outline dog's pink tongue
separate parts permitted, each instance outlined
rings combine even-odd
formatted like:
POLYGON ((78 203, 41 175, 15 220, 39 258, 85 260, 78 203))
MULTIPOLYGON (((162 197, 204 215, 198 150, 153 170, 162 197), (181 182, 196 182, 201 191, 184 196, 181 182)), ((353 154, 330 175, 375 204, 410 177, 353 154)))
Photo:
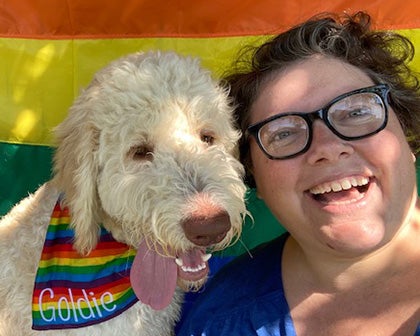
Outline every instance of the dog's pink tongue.
POLYGON ((177 266, 172 258, 164 257, 148 247, 147 243, 143 241, 138 248, 130 273, 130 279, 131 285, 136 295, 141 302, 149 305, 156 310, 161 310, 168 306, 172 300, 176 286, 177 278, 177 266))

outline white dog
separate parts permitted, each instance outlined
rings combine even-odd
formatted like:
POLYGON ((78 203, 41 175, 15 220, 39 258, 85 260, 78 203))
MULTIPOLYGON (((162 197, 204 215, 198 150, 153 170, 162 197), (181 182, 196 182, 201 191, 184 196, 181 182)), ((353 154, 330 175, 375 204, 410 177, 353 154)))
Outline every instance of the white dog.
POLYGON ((170 335, 179 316, 183 290, 198 290, 207 279, 209 251, 224 248, 240 235, 243 218, 246 213, 244 201, 245 186, 242 181, 243 168, 235 157, 238 133, 234 128, 226 90, 212 80, 209 72, 201 69, 196 59, 181 57, 173 53, 148 52, 130 55, 114 62, 96 74, 92 82, 71 107, 68 117, 56 129, 57 149, 54 159, 54 178, 18 205, 0 221, 0 336, 52 335, 146 335, 151 336, 170 335))

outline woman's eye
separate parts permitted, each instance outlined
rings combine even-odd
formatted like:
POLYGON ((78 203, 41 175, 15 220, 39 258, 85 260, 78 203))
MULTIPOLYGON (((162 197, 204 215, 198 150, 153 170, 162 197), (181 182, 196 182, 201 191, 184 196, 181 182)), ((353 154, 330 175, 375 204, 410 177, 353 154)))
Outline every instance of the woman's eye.
POLYGON ((280 132, 279 131, 276 135, 275 133, 275 139, 277 140, 281 140, 286 138, 292 134, 293 133, 289 130, 285 130, 280 132))
POLYGON ((370 111, 367 109, 357 108, 359 109, 355 109, 347 112, 349 113, 347 114, 349 118, 357 118, 365 116, 370 114, 370 111))
POLYGON ((268 139, 268 142, 271 143, 279 143, 288 141, 288 138, 292 137, 296 132, 292 132, 292 131, 288 129, 286 130, 279 130, 274 133, 272 133, 268 139))
POLYGON ((339 111, 335 112, 334 116, 335 122, 338 122, 342 124, 349 123, 355 123, 366 122, 377 117, 375 112, 373 109, 366 107, 357 107, 359 108, 350 109, 343 111, 339 112, 339 111))

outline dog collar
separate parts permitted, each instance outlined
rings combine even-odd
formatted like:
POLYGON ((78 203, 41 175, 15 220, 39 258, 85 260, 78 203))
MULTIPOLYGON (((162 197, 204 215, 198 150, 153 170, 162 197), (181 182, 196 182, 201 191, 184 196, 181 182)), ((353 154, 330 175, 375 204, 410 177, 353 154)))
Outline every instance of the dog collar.
POLYGON ((130 280, 130 271, 136 251, 125 244, 115 241, 109 232, 101 228, 100 239, 95 249, 87 256, 82 256, 73 249, 74 231, 69 227, 70 217, 68 208, 62 208, 59 199, 56 204, 51 217, 35 280, 32 305, 33 330, 40 330, 77 328, 97 324, 110 319, 120 314, 135 304, 138 300, 131 287, 130 280))

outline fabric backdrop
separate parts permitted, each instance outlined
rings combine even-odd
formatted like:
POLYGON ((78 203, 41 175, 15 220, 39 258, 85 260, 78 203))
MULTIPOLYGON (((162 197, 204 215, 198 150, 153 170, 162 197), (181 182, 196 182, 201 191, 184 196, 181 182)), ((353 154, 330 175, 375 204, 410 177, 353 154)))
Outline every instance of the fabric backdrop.
MULTIPOLYGON (((50 130, 63 119, 74 98, 90 80, 94 72, 119 56, 135 51, 155 49, 174 50, 183 54, 201 57, 204 66, 210 68, 217 78, 228 66, 238 50, 245 45, 257 43, 321 11, 348 11, 367 10, 373 17, 376 28, 396 30, 410 38, 420 50, 420 2, 416 0, 312 0, 212 0, 180 0, 176 1, 158 0, 60 0, 14 0, 0 1, 0 215, 6 213, 12 205, 31 192, 50 177, 51 167, 51 157, 54 145, 50 130)), ((223 253, 233 256, 258 243, 278 235, 284 230, 274 219, 263 203, 255 197, 254 190, 249 191, 248 206, 255 219, 254 225, 248 218, 245 224, 242 241, 223 253)), ((420 70, 420 55, 411 64, 415 69, 420 70)))

